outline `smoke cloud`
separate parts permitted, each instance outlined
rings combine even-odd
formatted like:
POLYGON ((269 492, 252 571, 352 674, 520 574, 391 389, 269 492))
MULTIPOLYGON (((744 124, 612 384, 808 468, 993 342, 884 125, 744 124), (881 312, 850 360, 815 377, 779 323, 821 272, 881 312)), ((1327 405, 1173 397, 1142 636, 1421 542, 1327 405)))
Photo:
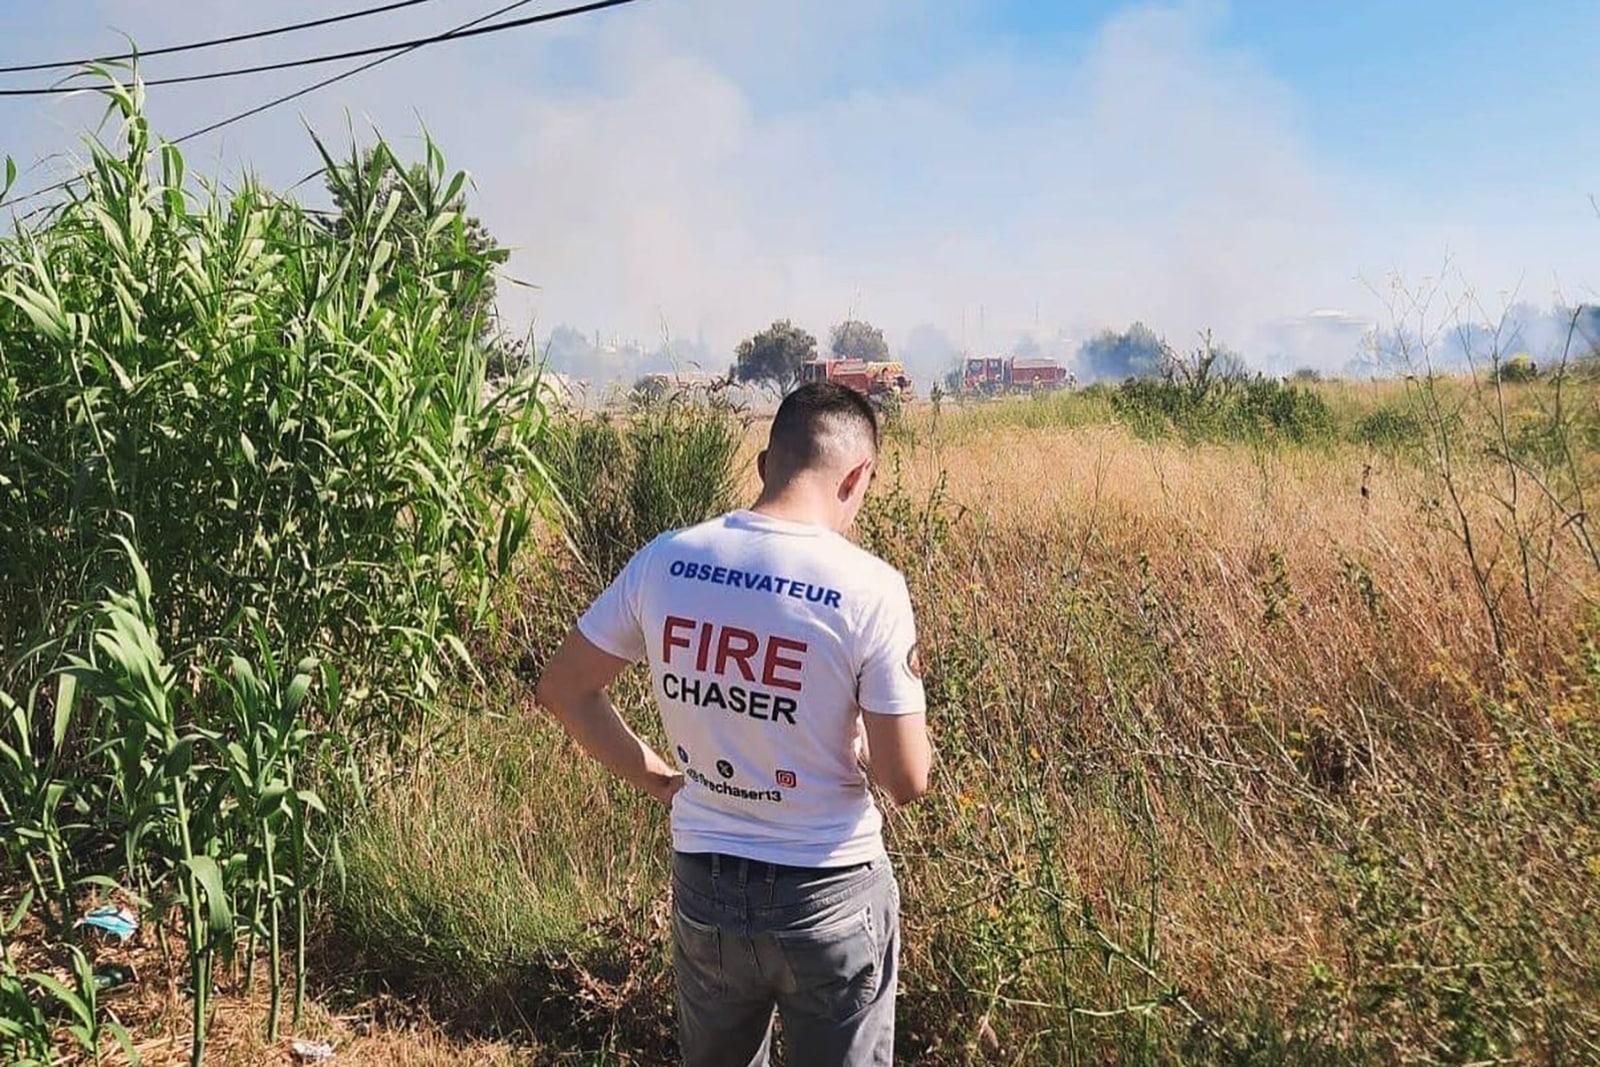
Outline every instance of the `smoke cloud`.
MULTIPOLYGON (((716 0, 660 0, 535 30, 425 51, 198 143, 191 166, 203 172, 254 169, 279 187, 297 182, 317 165, 301 122, 336 140, 375 124, 405 152, 425 122, 453 162, 475 174, 475 210, 514 254, 507 271, 538 288, 501 287, 508 319, 546 339, 560 325, 624 351, 690 350, 724 367, 739 339, 785 316, 824 338, 831 324, 853 315, 878 324, 925 384, 960 350, 1073 352, 1102 329, 1144 322, 1182 349, 1206 329, 1262 366, 1344 368, 1382 313, 1369 281, 1396 270, 1417 272, 1454 249, 1459 271, 1484 286, 1536 295, 1553 246, 1575 261, 1545 212, 1520 231, 1514 217, 1465 241, 1459 219, 1428 217, 1426 205, 1394 201, 1319 156, 1293 93, 1252 55, 1223 45, 1227 7, 1209 2, 1125 7, 1084 34, 1026 41, 971 32, 989 0, 817 0, 804 4, 716 0)), ((100 23, 135 29, 146 46, 259 24, 240 4, 105 0, 90 6, 100 23)), ((158 127, 179 133, 329 71, 325 69, 151 93, 158 127)), ((24 114, 6 102, 7 150, 25 160, 60 150, 96 112, 92 102, 38 105, 24 114)), ((15 30, 31 55, 113 49, 116 37, 82 33, 89 17, 53 9, 34 18, 0 14, 0 31, 15 30)), ((322 48, 438 30, 440 16, 425 6, 377 26, 357 23, 317 39, 322 48)), ((312 0, 273 4, 273 22, 323 11, 312 0)), ((295 55, 307 45, 286 40, 250 50, 255 61, 295 55)), ((162 73, 216 65, 214 55, 162 65, 162 73)))

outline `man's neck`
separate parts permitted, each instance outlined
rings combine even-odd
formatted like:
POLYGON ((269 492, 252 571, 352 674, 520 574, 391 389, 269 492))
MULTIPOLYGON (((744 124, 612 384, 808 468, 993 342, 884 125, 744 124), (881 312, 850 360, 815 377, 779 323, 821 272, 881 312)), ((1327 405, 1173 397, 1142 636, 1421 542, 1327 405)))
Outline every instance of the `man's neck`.
POLYGON ((750 510, 768 517, 785 521, 816 526, 833 530, 833 512, 826 501, 820 500, 815 493, 798 486, 790 486, 777 493, 762 493, 750 510))

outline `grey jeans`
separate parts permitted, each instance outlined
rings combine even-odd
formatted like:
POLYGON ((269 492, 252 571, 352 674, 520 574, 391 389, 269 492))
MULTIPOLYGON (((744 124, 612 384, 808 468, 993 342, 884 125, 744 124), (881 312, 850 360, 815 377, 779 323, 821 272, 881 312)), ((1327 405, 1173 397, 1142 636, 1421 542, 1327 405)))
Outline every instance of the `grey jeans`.
POLYGON ((786 1059, 798 1067, 859 1067, 892 1063, 899 940, 899 890, 887 858, 844 869, 795 868, 720 855, 677 853, 673 865, 673 922, 679 1039, 684 1062, 691 1067, 762 1067, 770 1061, 774 1008, 782 1018, 786 1059))

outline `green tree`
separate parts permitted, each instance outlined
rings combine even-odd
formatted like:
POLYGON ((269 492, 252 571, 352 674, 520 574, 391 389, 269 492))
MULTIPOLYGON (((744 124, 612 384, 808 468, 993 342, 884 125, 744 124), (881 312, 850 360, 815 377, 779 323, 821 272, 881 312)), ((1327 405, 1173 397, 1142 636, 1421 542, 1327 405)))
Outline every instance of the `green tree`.
POLYGON ((1083 344, 1079 351, 1078 362, 1090 379, 1141 377, 1153 377, 1161 374, 1168 349, 1167 342, 1143 323, 1135 322, 1126 332, 1106 330, 1083 344))
POLYGON ((782 394, 787 393, 799 380, 802 366, 806 361, 817 358, 817 341, 810 333, 784 319, 776 321, 767 329, 741 342, 737 349, 733 376, 742 383, 756 383, 782 394))
POLYGON ((858 359, 866 361, 882 361, 890 359, 890 351, 881 329, 859 319, 848 319, 833 327, 830 336, 830 349, 835 359, 858 359))

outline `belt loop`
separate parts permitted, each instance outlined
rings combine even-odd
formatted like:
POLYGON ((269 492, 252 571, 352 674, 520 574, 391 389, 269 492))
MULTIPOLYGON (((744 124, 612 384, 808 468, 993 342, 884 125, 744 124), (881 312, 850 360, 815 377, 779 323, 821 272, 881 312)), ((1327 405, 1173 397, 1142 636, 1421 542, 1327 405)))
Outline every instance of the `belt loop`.
POLYGON ((747 890, 750 861, 746 858, 741 857, 739 860, 739 889, 742 897, 747 890))
POLYGON ((769 862, 767 866, 766 883, 766 907, 770 908, 774 906, 775 898, 775 884, 777 879, 778 865, 769 862))

